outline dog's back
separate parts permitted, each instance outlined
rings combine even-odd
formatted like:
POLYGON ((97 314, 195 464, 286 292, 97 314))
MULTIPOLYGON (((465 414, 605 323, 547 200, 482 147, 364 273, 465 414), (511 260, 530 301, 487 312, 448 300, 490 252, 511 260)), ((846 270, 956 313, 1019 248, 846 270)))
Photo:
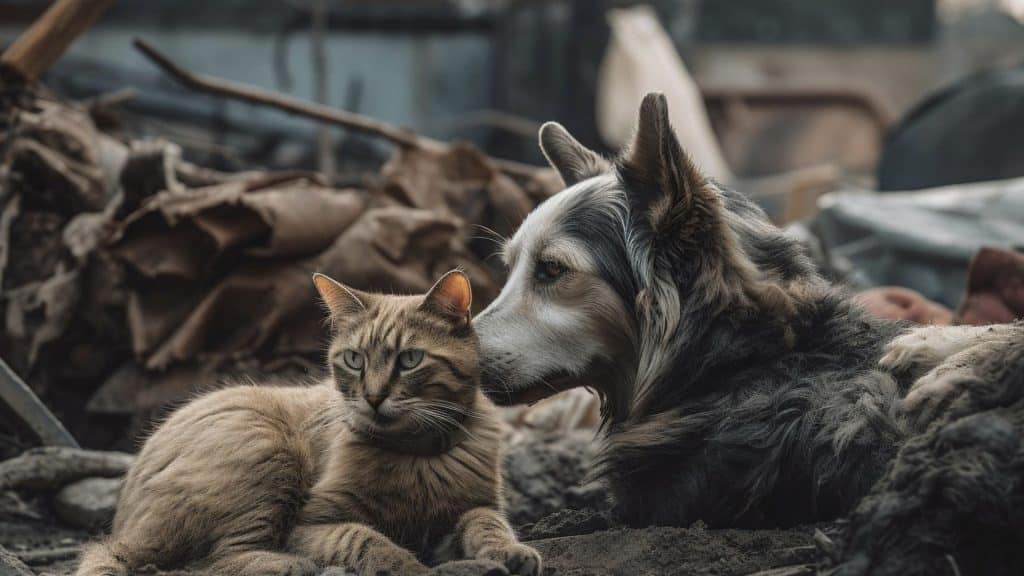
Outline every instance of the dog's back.
POLYGON ((699 518, 713 526, 787 525, 835 517, 849 510, 882 474, 905 434, 898 407, 905 384, 876 368, 885 343, 903 328, 897 324, 870 318, 837 292, 821 291, 798 304, 793 322, 783 323, 769 317, 717 318, 700 343, 678 359, 669 376, 653 390, 649 413, 611 430, 601 461, 600 472, 612 482, 620 515, 629 523, 687 525, 699 518))
POLYGON ((964 371, 942 373, 942 380, 955 380, 959 392, 948 409, 923 433, 907 441, 882 480, 855 509, 846 535, 841 564, 835 573, 842 576, 884 575, 969 574, 1000 575, 1020 574, 1024 559, 1021 537, 1024 532, 1024 341, 1013 337, 988 347, 986 359, 964 371))

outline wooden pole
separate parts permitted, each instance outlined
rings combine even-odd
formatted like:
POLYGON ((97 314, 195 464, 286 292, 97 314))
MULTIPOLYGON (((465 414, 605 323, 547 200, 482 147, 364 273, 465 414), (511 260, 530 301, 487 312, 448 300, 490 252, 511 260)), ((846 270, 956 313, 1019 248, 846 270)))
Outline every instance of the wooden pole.
POLYGON ((92 25, 95 20, 113 4, 114 0, 56 0, 0 57, 0 66, 13 73, 22 80, 32 82, 38 80, 63 53, 78 36, 92 25))

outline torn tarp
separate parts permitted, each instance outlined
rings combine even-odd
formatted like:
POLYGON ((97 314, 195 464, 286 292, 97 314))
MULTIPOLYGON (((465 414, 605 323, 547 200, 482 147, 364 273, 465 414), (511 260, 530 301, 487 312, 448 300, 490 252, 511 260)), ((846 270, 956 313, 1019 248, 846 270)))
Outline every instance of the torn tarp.
POLYGON ((969 261, 984 246, 1008 248, 1024 245, 1024 178, 1003 181, 943 187, 924 191, 880 194, 858 191, 847 191, 826 195, 818 202, 821 210, 817 227, 829 260, 834 267, 849 274, 851 282, 862 287, 886 285, 902 286, 916 290, 928 298, 954 308, 963 296, 969 261))

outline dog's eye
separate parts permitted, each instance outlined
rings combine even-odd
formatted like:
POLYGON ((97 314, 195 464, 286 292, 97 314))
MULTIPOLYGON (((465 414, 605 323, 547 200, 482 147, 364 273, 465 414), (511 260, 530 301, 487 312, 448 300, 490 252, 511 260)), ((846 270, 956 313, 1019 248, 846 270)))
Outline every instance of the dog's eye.
POLYGON ((360 353, 352 350, 345 350, 342 354, 342 358, 345 366, 354 371, 360 371, 363 369, 365 362, 364 356, 360 353))
POLYGON ((567 271, 566 267, 558 262, 551 260, 539 260, 534 273, 536 280, 543 283, 551 283, 559 279, 567 271))
POLYGON ((403 370, 409 370, 418 366, 422 362, 423 356, 423 351, 415 349, 410 349, 401 352, 398 357, 398 365, 403 370))

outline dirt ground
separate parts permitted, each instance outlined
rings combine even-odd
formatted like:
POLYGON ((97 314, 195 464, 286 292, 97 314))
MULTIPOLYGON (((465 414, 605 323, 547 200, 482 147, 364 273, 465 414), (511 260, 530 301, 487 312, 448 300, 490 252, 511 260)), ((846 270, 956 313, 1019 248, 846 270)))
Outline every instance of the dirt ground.
MULTIPOLYGON (((799 528, 785 531, 767 530, 710 530, 698 525, 687 529, 675 528, 611 529, 584 535, 549 538, 529 542, 543 554, 545 576, 591 576, 690 575, 743 576, 780 567, 807 565, 806 571, 792 571, 787 574, 812 573, 816 555, 810 528, 799 528)), ((90 538, 87 533, 26 520, 21 522, 0 522, 0 543, 24 559, 37 574, 69 575, 74 573, 76 547, 90 538)))
MULTIPOLYGON (((580 431, 574 433, 529 435, 506 450, 505 471, 508 513, 521 538, 540 550, 545 562, 544 576, 694 575, 743 576, 787 566, 785 576, 813 573, 814 562, 821 557, 813 543, 813 526, 784 530, 709 530, 699 523, 689 528, 651 527, 637 530, 617 527, 603 511, 607 496, 598 484, 580 486, 594 448, 592 432, 580 431)), ((0 545, 21 558, 36 574, 73 575, 80 546, 99 534, 63 525, 53 510, 51 494, 5 493, 0 493, 0 545)), ((492 576, 486 567, 462 566, 437 572, 446 576, 492 576)), ((8 575, 0 561, 0 576, 8 575)), ((337 570, 328 572, 331 576, 340 574, 337 570)))
POLYGON ((577 536, 553 538, 531 542, 541 553, 545 563, 545 574, 565 576, 703 575, 736 576, 752 574, 771 569, 806 564, 806 570, 790 572, 794 574, 811 573, 816 556, 811 529, 795 529, 786 531, 764 530, 711 530, 696 526, 687 529, 675 528, 615 529, 577 536))

